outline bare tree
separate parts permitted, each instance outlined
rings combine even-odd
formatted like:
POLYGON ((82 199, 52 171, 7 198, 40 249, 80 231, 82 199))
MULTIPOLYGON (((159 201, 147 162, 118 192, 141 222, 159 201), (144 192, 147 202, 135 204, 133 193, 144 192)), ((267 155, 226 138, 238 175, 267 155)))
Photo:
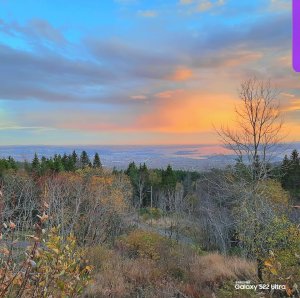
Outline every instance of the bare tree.
POLYGON ((227 126, 223 126, 217 131, 225 146, 229 148, 235 152, 241 162, 248 164, 248 168, 251 172, 251 176, 255 180, 268 176, 268 164, 277 152, 277 148, 282 140, 281 130, 283 122, 281 118, 278 99, 277 101, 278 91, 272 85, 270 81, 265 81, 251 78, 241 83, 239 91, 240 105, 235 107, 236 121, 236 128, 233 129, 227 126))
POLYGON ((257 80, 255 77, 242 82, 239 91, 240 105, 236 106, 235 110, 236 118, 236 128, 222 127, 217 131, 226 147, 234 151, 237 156, 237 163, 233 172, 226 175, 227 182, 224 184, 230 186, 229 188, 235 189, 235 207, 232 211, 235 219, 236 228, 244 244, 242 244, 251 255, 256 258, 258 266, 257 268, 258 278, 262 280, 262 274, 264 253, 269 249, 262 240, 261 235, 264 235, 265 229, 276 215, 267 201, 265 193, 261 189, 261 185, 265 179, 269 178, 270 164, 275 154, 278 154, 278 148, 282 139, 281 131, 283 123, 281 119, 279 104, 277 100, 278 92, 272 85, 270 81, 257 80))

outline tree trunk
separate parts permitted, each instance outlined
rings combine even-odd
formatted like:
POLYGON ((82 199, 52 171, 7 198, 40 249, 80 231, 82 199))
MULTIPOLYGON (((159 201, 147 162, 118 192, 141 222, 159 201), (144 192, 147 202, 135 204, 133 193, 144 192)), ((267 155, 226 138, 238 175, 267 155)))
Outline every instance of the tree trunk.
POLYGON ((263 281, 263 261, 259 258, 257 258, 257 274, 259 281, 263 282, 261 281, 263 281))

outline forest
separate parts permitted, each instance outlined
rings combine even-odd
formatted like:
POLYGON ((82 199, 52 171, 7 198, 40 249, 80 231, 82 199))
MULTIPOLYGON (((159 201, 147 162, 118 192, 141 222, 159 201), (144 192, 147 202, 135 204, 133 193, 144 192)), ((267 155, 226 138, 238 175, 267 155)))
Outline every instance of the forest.
POLYGON ((241 84, 240 94, 241 104, 238 110, 240 132, 224 126, 217 131, 226 146, 236 152, 236 162, 223 168, 200 172, 174 170, 171 165, 164 169, 154 169, 132 161, 125 170, 110 169, 103 167, 98 153, 90 157, 85 151, 49 157, 35 155, 32 161, 19 162, 10 157, 0 159, 0 221, 1 225, 0 244, 0 297, 218 297, 300 297, 300 232, 299 228, 300 202, 300 158, 297 149, 285 156, 280 164, 272 162, 269 156, 276 144, 280 142, 279 134, 281 126, 278 107, 274 101, 273 91, 269 83, 250 79, 241 84))

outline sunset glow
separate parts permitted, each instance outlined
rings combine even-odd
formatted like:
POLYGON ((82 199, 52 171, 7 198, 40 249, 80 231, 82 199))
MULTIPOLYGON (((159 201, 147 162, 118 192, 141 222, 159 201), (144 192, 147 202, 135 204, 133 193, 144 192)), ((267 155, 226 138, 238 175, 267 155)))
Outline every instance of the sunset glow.
POLYGON ((300 77, 292 70, 291 45, 291 0, 236 1, 232 0, 202 0, 146 1, 134 0, 92 1, 88 4, 83 1, 0 1, 0 116, 0 133, 3 145, 16 144, 211 144, 220 142, 214 128, 224 124, 234 126, 234 107, 238 102, 238 88, 241 82, 250 76, 271 80, 280 92, 279 96, 288 134, 287 141, 300 141, 300 77))

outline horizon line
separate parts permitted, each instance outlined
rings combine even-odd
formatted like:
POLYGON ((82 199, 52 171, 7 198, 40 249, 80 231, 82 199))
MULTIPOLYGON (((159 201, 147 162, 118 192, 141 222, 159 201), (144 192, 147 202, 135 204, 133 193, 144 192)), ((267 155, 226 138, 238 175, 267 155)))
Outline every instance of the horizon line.
MULTIPOLYGON (((75 146, 79 147, 98 146, 148 146, 146 147, 155 146, 217 146, 215 145, 223 146, 227 146, 223 143, 181 143, 161 144, 157 143, 159 144, 6 144, 4 145, 0 144, 0 147, 21 147, 21 146, 25 147, 42 146, 47 147, 45 146, 54 147, 70 147, 75 146)), ((278 144, 291 144, 300 143, 300 139, 299 141, 281 142, 278 144)))

